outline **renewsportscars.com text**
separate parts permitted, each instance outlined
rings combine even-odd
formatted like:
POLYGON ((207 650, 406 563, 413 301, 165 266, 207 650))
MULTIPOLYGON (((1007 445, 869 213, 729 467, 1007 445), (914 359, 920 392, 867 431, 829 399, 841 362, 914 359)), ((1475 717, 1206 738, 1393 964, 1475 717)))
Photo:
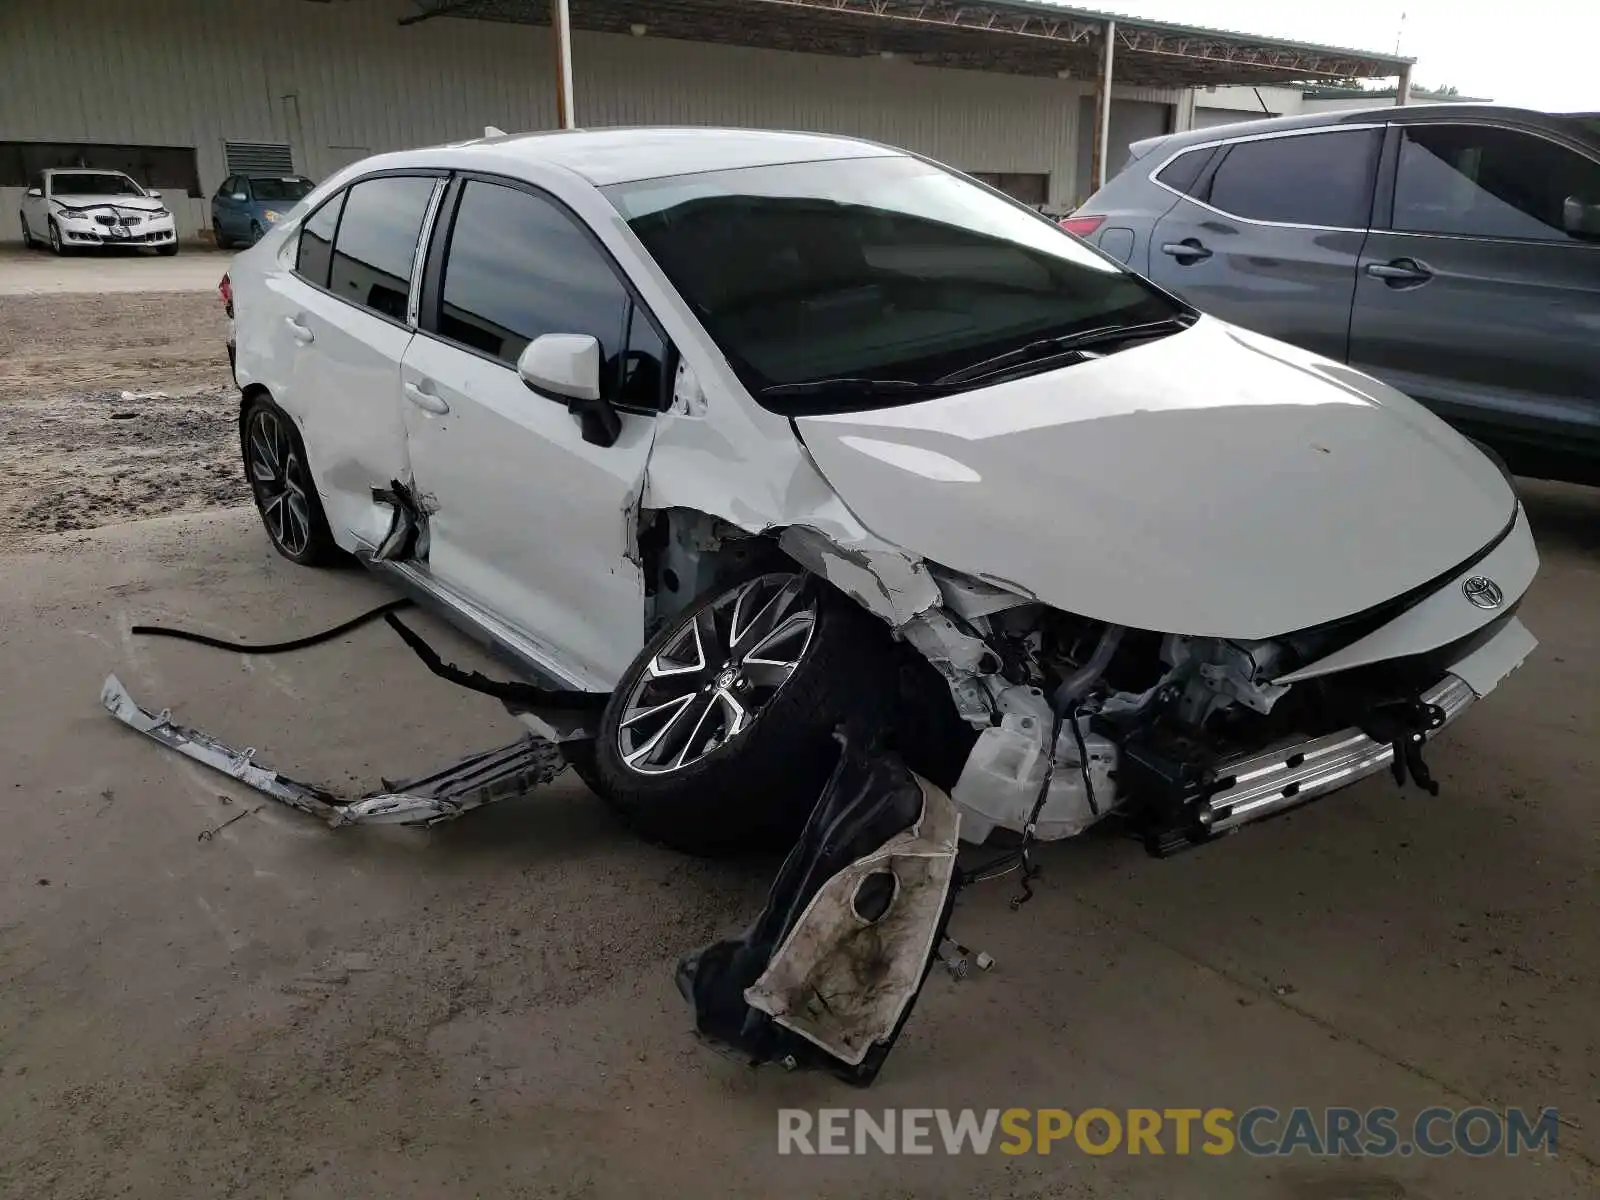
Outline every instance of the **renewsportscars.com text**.
POLYGON ((1259 1106, 1239 1111, 1226 1108, 1034 1109, 779 1109, 777 1151, 781 1154, 1023 1155, 1060 1153, 1149 1155, 1350 1156, 1513 1156, 1531 1152, 1554 1154, 1559 1117, 1556 1110, 1427 1108, 1406 1119, 1395 1108, 1278 1108, 1259 1106))

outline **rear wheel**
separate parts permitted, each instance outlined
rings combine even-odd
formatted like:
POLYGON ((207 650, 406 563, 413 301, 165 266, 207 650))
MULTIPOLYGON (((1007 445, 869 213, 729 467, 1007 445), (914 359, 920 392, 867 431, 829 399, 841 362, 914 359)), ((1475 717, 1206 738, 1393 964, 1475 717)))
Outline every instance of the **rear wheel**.
POLYGON ((882 726, 894 680, 889 631, 854 603, 805 572, 777 571, 750 578, 708 594, 680 614, 647 645, 615 689, 605 709, 585 778, 635 832, 650 840, 693 854, 708 855, 786 848, 794 842, 839 755, 831 734, 841 724, 859 736, 882 726))
POLYGON ((336 562, 340 557, 311 477, 303 442, 295 425, 283 411, 264 394, 250 400, 241 420, 241 441, 246 473, 257 507, 274 548, 285 557, 301 565, 320 566, 336 562))

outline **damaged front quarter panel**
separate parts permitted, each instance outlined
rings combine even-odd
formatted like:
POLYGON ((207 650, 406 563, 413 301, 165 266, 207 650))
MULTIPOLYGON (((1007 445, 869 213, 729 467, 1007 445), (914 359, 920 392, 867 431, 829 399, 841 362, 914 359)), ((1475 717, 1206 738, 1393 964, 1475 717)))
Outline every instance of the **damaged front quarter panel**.
POLYGON ((921 561, 885 545, 873 547, 841 545, 815 528, 797 525, 784 529, 778 540, 780 548, 796 561, 824 579, 897 628, 941 601, 940 588, 921 561))

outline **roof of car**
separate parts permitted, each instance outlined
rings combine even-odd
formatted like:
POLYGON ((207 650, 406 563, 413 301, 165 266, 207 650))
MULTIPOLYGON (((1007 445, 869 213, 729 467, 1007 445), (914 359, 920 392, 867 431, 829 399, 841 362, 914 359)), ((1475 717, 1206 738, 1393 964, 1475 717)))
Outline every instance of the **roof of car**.
POLYGON ((437 147, 434 152, 449 150, 451 159, 468 160, 476 154, 503 164, 507 159, 566 168, 598 186, 690 173, 795 162, 894 155, 903 152, 860 139, 822 134, 761 130, 689 127, 640 127, 498 135, 437 147))
POLYGON ((1140 140, 1129 145, 1134 157, 1139 159, 1158 145, 1166 151, 1219 140, 1304 128, 1330 128, 1348 124, 1393 123, 1450 120, 1492 120, 1542 128, 1572 135, 1583 136, 1576 115, 1560 115, 1496 104, 1447 104, 1382 105, 1352 109, 1335 109, 1291 116, 1249 120, 1246 114, 1238 123, 1202 128, 1140 140))

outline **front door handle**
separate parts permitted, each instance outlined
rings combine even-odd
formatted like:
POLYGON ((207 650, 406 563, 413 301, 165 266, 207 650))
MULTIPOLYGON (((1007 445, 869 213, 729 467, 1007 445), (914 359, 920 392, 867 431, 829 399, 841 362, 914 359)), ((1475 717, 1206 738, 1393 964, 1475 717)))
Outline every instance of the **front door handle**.
POLYGON ((310 345, 316 338, 311 328, 293 316, 285 318, 285 322, 289 329, 294 340, 301 345, 310 345))
POLYGON ((1210 258, 1213 253, 1196 238, 1187 238, 1180 242, 1168 242, 1159 246, 1162 252, 1177 259, 1179 263, 1185 265, 1210 258))
POLYGON ((405 381, 403 385, 404 394, 409 401, 422 410, 437 415, 443 415, 450 411, 448 403, 441 397, 423 385, 410 381, 405 381))
POLYGON ((1400 258, 1387 263, 1369 263, 1364 270, 1371 277, 1383 280, 1389 287, 1400 287, 1425 283, 1433 277, 1433 273, 1426 265, 1409 258, 1400 258))

